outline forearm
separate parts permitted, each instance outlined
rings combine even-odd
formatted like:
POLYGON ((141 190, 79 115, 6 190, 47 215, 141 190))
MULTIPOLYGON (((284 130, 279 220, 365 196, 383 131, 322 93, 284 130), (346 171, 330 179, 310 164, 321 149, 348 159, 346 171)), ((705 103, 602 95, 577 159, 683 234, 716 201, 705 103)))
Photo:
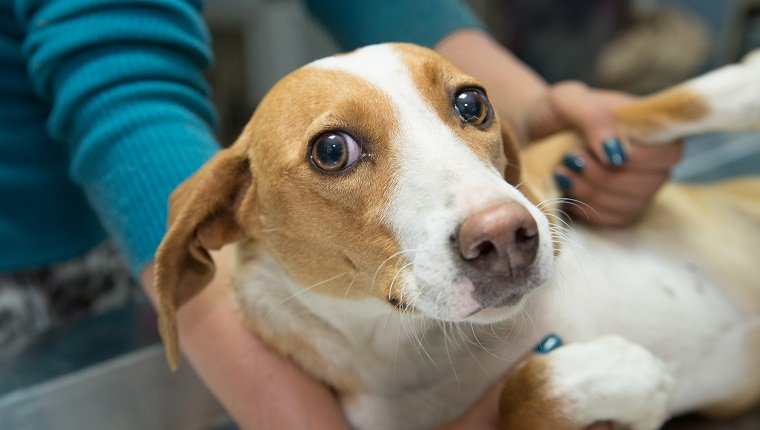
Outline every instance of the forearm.
MULTIPOLYGON (((291 428, 337 430, 348 428, 336 401, 327 388, 317 381, 309 377, 294 364, 273 352, 249 331, 236 308, 230 285, 231 279, 229 264, 232 250, 228 247, 214 255, 218 270, 212 283, 178 312, 179 333, 184 353, 204 381, 242 429, 287 429, 291 428)), ((153 263, 142 272, 142 281, 146 291, 155 304, 157 295, 153 283, 153 263)))
POLYGON ((212 58, 207 32, 200 11, 201 0, 125 0, 114 2, 95 0, 15 0, 16 15, 25 32, 23 48, 29 77, 40 97, 50 102, 47 130, 69 154, 68 171, 75 183, 83 189, 103 225, 124 253, 135 273, 150 260, 165 229, 168 194, 217 151, 213 132, 215 116, 209 98, 204 73, 212 58))
POLYGON ((522 142, 526 142, 529 135, 528 126, 530 111, 547 92, 550 87, 540 76, 485 33, 475 29, 461 29, 450 34, 437 45, 435 49, 460 69, 478 79, 485 87, 493 104, 501 119, 509 122, 522 142))

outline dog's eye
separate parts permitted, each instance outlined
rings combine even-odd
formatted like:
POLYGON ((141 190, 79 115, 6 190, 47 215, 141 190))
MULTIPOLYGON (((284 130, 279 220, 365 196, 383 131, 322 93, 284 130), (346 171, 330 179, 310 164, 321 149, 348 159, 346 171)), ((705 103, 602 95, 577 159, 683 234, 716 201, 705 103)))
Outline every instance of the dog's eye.
POLYGON ((466 88, 461 90, 455 95, 454 108, 461 119, 466 123, 478 126, 485 126, 492 120, 492 109, 490 103, 482 90, 477 88, 466 88))
POLYGON ((310 157, 313 164, 318 168, 327 172, 337 172, 350 167, 356 163, 361 157, 361 147, 352 136, 344 132, 336 131, 321 134, 312 142, 310 153, 310 157))

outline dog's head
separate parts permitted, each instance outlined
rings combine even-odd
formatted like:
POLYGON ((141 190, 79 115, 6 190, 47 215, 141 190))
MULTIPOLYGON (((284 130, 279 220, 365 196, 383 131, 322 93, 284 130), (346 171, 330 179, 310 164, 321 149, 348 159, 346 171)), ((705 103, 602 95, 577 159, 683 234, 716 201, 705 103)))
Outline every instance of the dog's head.
POLYGON ((176 356, 174 311, 198 292, 212 278, 214 266, 207 251, 237 240, 255 241, 266 247, 293 280, 314 292, 348 299, 374 297, 393 307, 440 320, 486 322, 507 318, 527 292, 541 284, 551 271, 553 248, 547 219, 522 189, 517 142, 494 112, 484 90, 475 79, 463 74, 431 50, 409 45, 378 45, 311 63, 281 80, 261 103, 240 138, 179 187, 171 198, 170 227, 157 255, 157 286, 160 293, 163 337, 176 356))

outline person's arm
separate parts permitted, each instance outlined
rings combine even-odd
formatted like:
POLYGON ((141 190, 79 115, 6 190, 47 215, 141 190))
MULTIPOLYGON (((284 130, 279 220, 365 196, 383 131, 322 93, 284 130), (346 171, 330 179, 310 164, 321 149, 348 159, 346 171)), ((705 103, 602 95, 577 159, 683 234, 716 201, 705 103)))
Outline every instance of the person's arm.
MULTIPOLYGON (((325 386, 301 370, 298 366, 269 349, 247 328, 237 308, 230 286, 231 278, 230 265, 232 258, 232 247, 228 246, 213 254, 217 269, 213 282, 178 312, 179 333, 184 353, 204 381, 242 429, 299 429, 332 430, 349 429, 335 398, 325 386)), ((142 273, 141 278, 146 290, 155 303, 156 293, 153 283, 153 264, 149 264, 142 273)))
POLYGON ((51 109, 47 123, 48 133, 69 152, 69 172, 74 182, 82 188, 107 231, 125 255, 133 273, 138 273, 153 255, 166 227, 167 199, 174 187, 196 170, 219 149, 212 132, 216 120, 204 74, 212 59, 207 31, 200 12, 200 1, 152 0, 127 0, 116 2, 93 0, 15 0, 16 15, 25 32, 23 47, 29 76, 38 95, 50 103, 51 109))
MULTIPOLYGON (((47 126, 50 133, 69 151, 71 176, 83 188, 106 228, 126 255, 133 272, 140 275, 148 295, 155 299, 151 260, 165 229, 169 193, 218 150, 213 134, 214 115, 203 73, 211 61, 209 39, 200 11, 201 1, 155 0, 125 0, 113 3, 96 0, 15 0, 16 15, 26 32, 24 47, 29 74, 39 95, 49 101, 52 109, 47 126)), ((295 428, 338 429, 346 426, 332 393, 288 361, 271 352, 245 328, 226 289, 228 257, 219 257, 220 273, 208 289, 179 312, 180 331, 188 358, 242 428, 295 428)))

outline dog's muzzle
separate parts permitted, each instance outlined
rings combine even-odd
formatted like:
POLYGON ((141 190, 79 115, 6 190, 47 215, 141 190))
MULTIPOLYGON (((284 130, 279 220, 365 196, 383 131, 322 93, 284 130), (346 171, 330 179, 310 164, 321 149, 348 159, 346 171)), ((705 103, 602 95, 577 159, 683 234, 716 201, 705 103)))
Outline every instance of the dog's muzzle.
POLYGON ((459 256, 462 271, 474 285, 473 296, 483 307, 500 307, 514 304, 520 300, 525 293, 533 287, 530 281, 533 265, 538 251, 539 241, 538 227, 535 220, 524 207, 514 201, 506 201, 477 211, 469 215, 459 227, 454 239, 459 256))

